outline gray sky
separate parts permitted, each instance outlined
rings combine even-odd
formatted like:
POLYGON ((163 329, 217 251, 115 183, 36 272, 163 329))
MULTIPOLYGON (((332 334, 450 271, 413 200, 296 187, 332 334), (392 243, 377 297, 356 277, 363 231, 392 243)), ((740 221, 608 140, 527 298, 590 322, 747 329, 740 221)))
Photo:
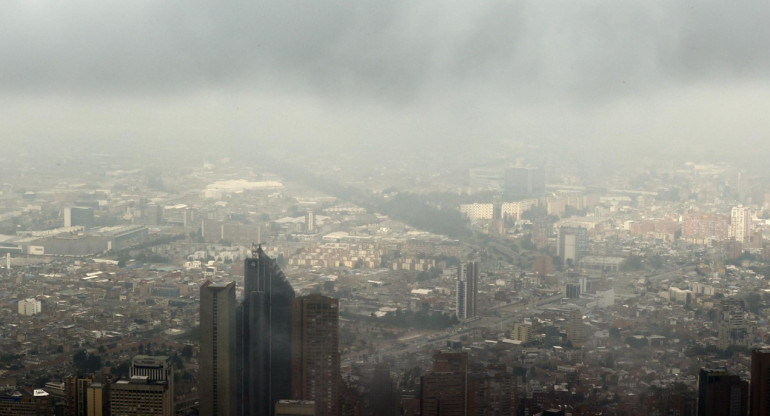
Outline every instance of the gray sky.
POLYGON ((434 145, 510 141, 544 141, 588 148, 639 149, 649 142, 659 149, 701 146, 719 154, 745 148, 750 155, 770 150, 770 82, 770 3, 763 1, 545 1, 335 1, 162 1, 8 0, 0 2, 0 142, 81 141, 154 143, 159 141, 268 142, 295 145, 318 140, 364 147, 386 141, 434 145))

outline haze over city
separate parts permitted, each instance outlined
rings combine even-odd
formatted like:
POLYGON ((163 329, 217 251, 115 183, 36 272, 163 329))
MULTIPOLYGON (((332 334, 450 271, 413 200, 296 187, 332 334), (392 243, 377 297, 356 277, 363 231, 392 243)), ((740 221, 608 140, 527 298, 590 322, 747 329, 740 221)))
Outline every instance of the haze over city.
POLYGON ((667 1, 369 1, 156 2, 0 1, 0 415, 545 415, 766 415, 770 366, 770 179, 765 155, 770 152, 769 2, 667 1))

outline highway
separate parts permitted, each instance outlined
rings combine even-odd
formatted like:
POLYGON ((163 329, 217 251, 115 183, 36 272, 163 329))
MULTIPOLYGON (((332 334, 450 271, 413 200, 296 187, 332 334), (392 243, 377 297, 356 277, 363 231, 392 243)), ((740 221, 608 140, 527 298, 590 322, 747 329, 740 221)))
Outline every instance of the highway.
POLYGON ((444 348, 447 340, 456 339, 479 328, 486 328, 501 327, 505 329, 512 329, 513 323, 522 320, 525 312, 531 309, 550 304, 563 298, 563 294, 559 293, 542 299, 533 299, 526 303, 496 305, 484 312, 499 312, 502 316, 483 315, 463 322, 457 325, 442 331, 429 334, 412 334, 397 341, 385 348, 365 353, 359 353, 342 357, 342 367, 348 366, 354 362, 362 362, 365 354, 370 361, 377 361, 386 356, 397 356, 407 354, 414 354, 426 348, 433 349, 439 349, 444 348))

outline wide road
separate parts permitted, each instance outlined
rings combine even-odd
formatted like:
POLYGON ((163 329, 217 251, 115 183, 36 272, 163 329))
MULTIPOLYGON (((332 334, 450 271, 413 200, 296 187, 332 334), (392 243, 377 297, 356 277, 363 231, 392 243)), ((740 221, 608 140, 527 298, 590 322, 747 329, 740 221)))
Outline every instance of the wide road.
POLYGON ((370 352, 344 356, 342 362, 343 367, 354 362, 362 361, 365 354, 369 360, 377 361, 385 356, 395 356, 415 353, 426 348, 433 349, 439 349, 445 347, 447 340, 456 339, 479 328, 488 328, 499 327, 510 329, 512 324, 521 320, 527 311, 541 306, 548 305, 563 298, 563 294, 559 293, 542 299, 534 299, 524 303, 498 305, 486 311, 487 313, 491 311, 500 312, 500 316, 480 316, 441 331, 430 334, 411 334, 385 348, 378 349, 370 352))

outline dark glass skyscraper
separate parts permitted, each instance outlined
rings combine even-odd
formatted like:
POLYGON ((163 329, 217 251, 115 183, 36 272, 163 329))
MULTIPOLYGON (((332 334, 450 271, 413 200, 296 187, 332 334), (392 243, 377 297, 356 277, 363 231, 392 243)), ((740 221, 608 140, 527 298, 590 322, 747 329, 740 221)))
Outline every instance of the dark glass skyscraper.
POLYGON ((239 308, 238 330, 240 342, 238 346, 238 367, 240 374, 240 414, 247 416, 272 416, 275 403, 279 400, 291 398, 292 304, 295 295, 292 287, 275 261, 267 256, 259 246, 252 251, 251 258, 246 259, 244 265, 244 299, 239 308))

